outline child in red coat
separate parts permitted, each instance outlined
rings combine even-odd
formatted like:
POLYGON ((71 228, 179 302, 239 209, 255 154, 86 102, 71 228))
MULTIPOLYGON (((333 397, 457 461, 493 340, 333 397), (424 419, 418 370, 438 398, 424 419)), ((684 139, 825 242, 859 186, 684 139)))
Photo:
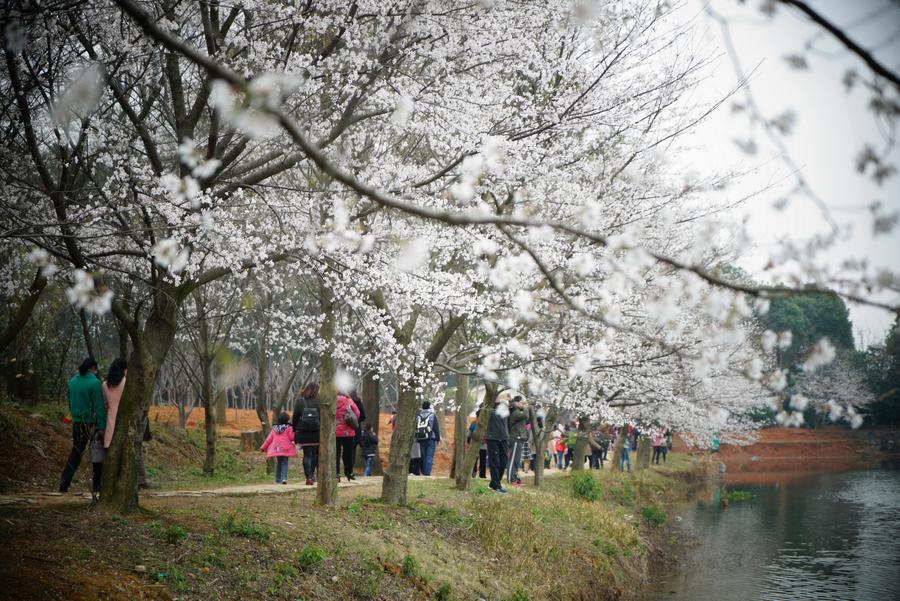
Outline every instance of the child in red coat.
POLYGON ((276 462, 275 471, 275 483, 287 484, 287 478, 288 462, 290 457, 296 456, 297 452, 294 443, 295 437, 293 429, 289 424, 290 416, 284 412, 279 415, 276 423, 271 430, 267 438, 259 450, 267 451, 267 458, 275 458, 276 462))

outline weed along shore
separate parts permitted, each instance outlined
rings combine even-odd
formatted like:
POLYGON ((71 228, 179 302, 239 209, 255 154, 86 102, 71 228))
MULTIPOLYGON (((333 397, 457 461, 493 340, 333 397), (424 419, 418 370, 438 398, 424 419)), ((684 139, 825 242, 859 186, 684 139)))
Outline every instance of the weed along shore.
MULTIPOLYGON (((663 560, 673 554, 673 507, 706 480, 707 462, 675 452, 666 464, 630 474, 598 469, 572 473, 548 472, 540 490, 531 485, 532 474, 523 474, 524 485, 500 496, 487 488, 485 480, 473 479, 467 492, 457 491, 448 477, 411 478, 407 506, 386 505, 378 499, 381 478, 365 478, 341 490, 337 508, 316 505, 313 487, 274 494, 221 494, 184 497, 176 495, 179 485, 142 497, 140 512, 125 517, 88 508, 88 500, 78 496, 40 498, 0 507, 0 576, 4 584, 0 597, 22 599, 332 599, 584 600, 641 598, 643 587, 663 560)), ((148 464, 154 463, 151 443, 148 464)))

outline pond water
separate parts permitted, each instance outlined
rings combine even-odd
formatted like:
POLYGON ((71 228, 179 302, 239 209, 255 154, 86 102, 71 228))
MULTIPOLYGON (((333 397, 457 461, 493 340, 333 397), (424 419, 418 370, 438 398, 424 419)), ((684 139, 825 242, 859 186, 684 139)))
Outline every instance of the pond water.
POLYGON ((652 584, 646 597, 647 601, 676 600, 889 600, 900 599, 900 470, 873 470, 843 473, 824 473, 793 477, 774 478, 769 483, 729 484, 729 490, 747 490, 753 495, 749 500, 731 502, 728 508, 721 507, 719 490, 706 499, 683 509, 681 526, 697 539, 697 545, 683 550, 682 565, 652 584))

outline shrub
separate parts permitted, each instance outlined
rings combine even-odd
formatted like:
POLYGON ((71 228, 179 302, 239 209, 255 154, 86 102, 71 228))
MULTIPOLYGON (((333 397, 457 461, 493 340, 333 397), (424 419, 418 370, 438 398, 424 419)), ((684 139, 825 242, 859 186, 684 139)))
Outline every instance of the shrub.
POLYGON ((450 601, 452 597, 452 590, 450 584, 445 583, 438 587, 435 593, 435 599, 438 601, 450 601))
POLYGON ((575 498, 593 502, 600 498, 600 487, 593 474, 588 471, 573 474, 572 479, 572 493, 575 498))
POLYGON ((405 577, 417 576, 419 573, 419 567, 415 558, 410 555, 407 555, 402 558, 400 564, 401 572, 405 577))
POLYGON ((247 516, 238 518, 235 514, 229 514, 219 523, 219 530, 224 533, 232 536, 248 538, 262 542, 267 541, 270 535, 269 531, 265 526, 254 521, 247 516))
POLYGON ((313 544, 305 544, 304 546, 294 557, 295 562, 304 570, 311 568, 326 559, 327 555, 324 550, 313 544))
POLYGON ((155 537, 170 544, 176 545, 188 537, 188 531, 183 527, 175 524, 165 525, 158 522, 153 522, 148 526, 155 537))
POLYGON ((653 505, 643 507, 640 511, 642 516, 647 523, 654 526, 659 526, 666 522, 667 518, 667 514, 658 507, 653 505))

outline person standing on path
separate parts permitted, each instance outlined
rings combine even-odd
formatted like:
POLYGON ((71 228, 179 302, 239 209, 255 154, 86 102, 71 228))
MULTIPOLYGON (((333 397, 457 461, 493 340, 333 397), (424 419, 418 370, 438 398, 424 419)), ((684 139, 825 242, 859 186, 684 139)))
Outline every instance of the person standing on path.
POLYGON ((521 485, 521 481, 518 475, 519 466, 522 459, 523 449, 527 439, 526 423, 528 416, 526 406, 522 397, 517 395, 512 400, 508 419, 509 439, 511 445, 507 467, 507 480, 510 485, 521 485))
POLYGON ((102 393, 107 414, 106 423, 103 440, 104 442, 104 448, 109 448, 114 432, 118 408, 126 382, 127 370, 127 361, 123 358, 117 358, 111 363, 106 379, 102 384, 102 393))
POLYGON ((662 454, 662 448, 664 444, 664 439, 660 429, 654 429, 651 434, 652 458, 652 463, 658 465, 662 454))
POLYGON ((309 384, 303 390, 300 397, 295 402, 292 418, 292 425, 295 435, 295 440, 300 446, 303 453, 303 467, 307 485, 313 485, 316 479, 316 472, 318 463, 320 428, 319 402, 318 397, 319 388, 317 384, 309 384))
POLYGON ((437 443, 440 442, 440 431, 439 418, 432 409, 429 401, 424 401, 421 406, 421 409, 417 417, 416 424, 415 439, 420 444, 421 464, 421 474, 425 476, 430 476, 432 469, 434 456, 437 443))
POLYGON ((631 464, 629 454, 630 442, 630 437, 626 435, 627 436, 623 436, 623 443, 621 455, 620 460, 619 471, 624 471, 624 466, 627 462, 628 468, 627 472, 631 472, 631 464))
POLYGON ((506 463, 509 437, 508 420, 510 413, 509 408, 503 400, 497 399, 490 415, 486 435, 488 451, 488 459, 491 477, 489 486, 492 490, 502 493, 507 493, 506 489, 502 487, 501 481, 506 463))
POLYGON ((336 426, 335 430, 336 440, 336 473, 340 481, 340 463, 343 458, 344 474, 348 480, 356 480, 353 470, 356 430, 359 424, 360 410, 350 397, 339 393, 336 400, 336 426))
POLYGON ((363 456, 365 461, 364 476, 368 477, 372 475, 372 466, 378 454, 378 446, 379 442, 378 437, 373 430, 372 425, 367 423, 362 434, 361 444, 363 456))
POLYGON ((290 424, 290 417, 286 412, 282 412, 277 418, 277 422, 270 431, 268 436, 259 450, 267 452, 267 457, 276 459, 275 472, 275 484, 287 484, 289 458, 297 455, 294 432, 290 424))
MULTIPOLYGON (((106 427, 107 417, 103 397, 101 380, 97 377, 98 369, 97 362, 89 356, 79 366, 78 373, 69 380, 67 388, 68 409, 72 419, 72 448, 60 479, 58 490, 62 493, 67 492, 75 473, 79 467, 84 450, 92 440, 99 436, 102 439, 106 427)), ((101 465, 94 463, 93 468, 92 492, 100 492, 101 465)))

